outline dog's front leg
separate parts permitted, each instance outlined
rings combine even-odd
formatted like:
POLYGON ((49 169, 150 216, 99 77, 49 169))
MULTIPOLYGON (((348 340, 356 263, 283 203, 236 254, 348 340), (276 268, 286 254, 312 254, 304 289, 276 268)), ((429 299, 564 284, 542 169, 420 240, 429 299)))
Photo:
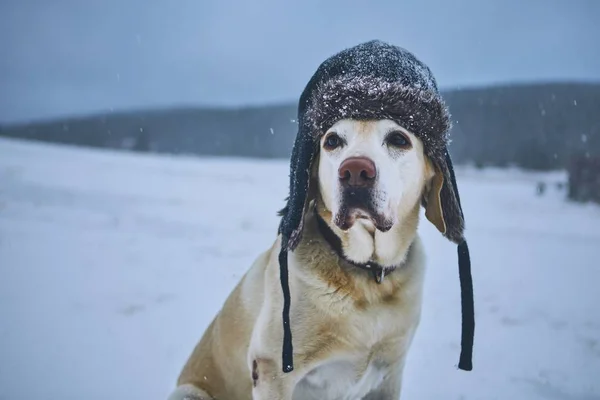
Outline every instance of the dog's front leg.
POLYGON ((253 400, 291 400, 296 381, 296 372, 286 373, 282 372, 280 364, 271 359, 263 358, 258 358, 252 361, 252 370, 253 390, 252 392, 253 400))

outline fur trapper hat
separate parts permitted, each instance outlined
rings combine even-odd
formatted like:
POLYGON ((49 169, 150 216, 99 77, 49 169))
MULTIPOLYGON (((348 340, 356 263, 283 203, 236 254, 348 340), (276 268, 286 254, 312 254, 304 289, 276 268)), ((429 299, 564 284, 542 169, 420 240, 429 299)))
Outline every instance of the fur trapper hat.
POLYGON ((468 246, 464 237, 464 219, 451 159, 447 149, 449 131, 451 127, 450 115, 437 87, 434 76, 428 67, 407 50, 379 41, 370 41, 342 51, 324 61, 318 68, 304 89, 298 105, 298 131, 291 156, 289 196, 285 208, 280 212, 281 218, 279 232, 282 236, 281 250, 279 256, 281 284, 284 296, 283 323, 284 332, 283 355, 283 372, 293 371, 293 349, 289 317, 290 303, 287 263, 288 251, 293 251, 301 240, 305 214, 310 200, 308 194, 311 167, 318 152, 319 140, 334 123, 342 119, 391 119, 422 140, 425 153, 436 169, 435 190, 430 190, 433 194, 423 200, 427 217, 445 237, 458 245, 459 273, 461 288, 462 320, 461 353, 458 368, 465 370, 472 370, 472 351, 474 331, 474 312, 472 284, 468 246))

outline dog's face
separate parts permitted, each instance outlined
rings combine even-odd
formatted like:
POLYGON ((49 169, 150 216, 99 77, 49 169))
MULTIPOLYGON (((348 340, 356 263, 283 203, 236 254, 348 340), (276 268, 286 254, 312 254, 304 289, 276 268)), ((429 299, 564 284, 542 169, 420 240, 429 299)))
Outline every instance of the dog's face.
POLYGON ((424 154, 421 140, 391 120, 360 121, 346 119, 337 122, 324 134, 320 141, 318 172, 319 191, 324 205, 332 214, 333 223, 345 232, 359 222, 370 231, 377 229, 383 232, 390 230, 409 210, 413 210, 420 201, 425 185, 434 174, 424 154))

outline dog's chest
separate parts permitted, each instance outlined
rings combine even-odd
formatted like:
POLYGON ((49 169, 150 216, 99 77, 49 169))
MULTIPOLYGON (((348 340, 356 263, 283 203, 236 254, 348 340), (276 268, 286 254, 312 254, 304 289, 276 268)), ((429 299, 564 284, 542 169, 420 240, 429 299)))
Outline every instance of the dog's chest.
POLYGON ((353 350, 349 353, 341 354, 334 358, 326 361, 308 373, 298 386, 297 391, 303 395, 294 396, 294 400, 307 400, 311 399, 328 400, 354 400, 361 399, 369 393, 380 388, 384 379, 390 372, 390 364, 399 357, 397 345, 401 340, 388 341, 390 337, 399 338, 400 334, 394 319, 387 311, 372 315, 367 319, 362 318, 340 328, 340 332, 353 350))
POLYGON ((303 380, 299 383, 294 393, 293 400, 307 400, 311 399, 330 400, 354 400, 361 399, 371 392, 378 389, 381 385, 385 377, 389 372, 389 367, 375 361, 370 362, 366 368, 357 368, 357 365, 363 360, 346 360, 342 361, 335 361, 319 366, 306 375, 303 380))

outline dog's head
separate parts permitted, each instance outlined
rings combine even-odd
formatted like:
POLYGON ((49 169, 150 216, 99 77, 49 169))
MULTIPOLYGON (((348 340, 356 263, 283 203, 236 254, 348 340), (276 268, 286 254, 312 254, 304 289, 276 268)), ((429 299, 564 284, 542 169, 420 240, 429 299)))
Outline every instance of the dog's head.
POLYGON ((331 214, 332 223, 345 232, 358 223, 372 233, 376 230, 386 232, 399 223, 411 212, 416 210, 424 197, 427 208, 427 217, 441 230, 445 230, 439 194, 441 186, 431 163, 425 154, 422 141, 410 132, 391 120, 386 119, 374 120, 363 120, 343 119, 331 126, 320 139, 316 171, 320 199, 325 207, 331 214))

